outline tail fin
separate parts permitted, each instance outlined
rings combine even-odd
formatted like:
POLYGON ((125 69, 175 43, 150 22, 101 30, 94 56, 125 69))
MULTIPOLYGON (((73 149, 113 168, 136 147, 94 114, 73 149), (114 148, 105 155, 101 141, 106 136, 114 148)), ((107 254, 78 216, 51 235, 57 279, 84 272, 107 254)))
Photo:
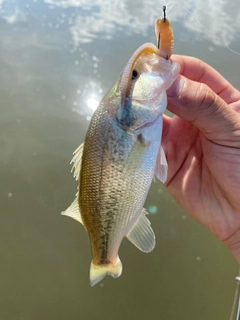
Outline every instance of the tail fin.
POLYGON ((118 256, 116 263, 114 264, 100 265, 96 265, 92 262, 91 261, 90 272, 90 285, 93 286, 102 280, 106 275, 110 275, 114 278, 116 278, 120 276, 122 272, 122 264, 118 256))

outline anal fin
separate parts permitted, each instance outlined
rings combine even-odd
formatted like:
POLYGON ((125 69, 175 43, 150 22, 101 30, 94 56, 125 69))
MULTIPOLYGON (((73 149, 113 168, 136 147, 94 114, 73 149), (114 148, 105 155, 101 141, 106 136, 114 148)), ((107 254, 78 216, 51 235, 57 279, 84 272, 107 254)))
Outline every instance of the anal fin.
POLYGON ((134 244, 137 248, 143 252, 150 252, 154 249, 156 241, 155 240, 155 235, 153 230, 152 230, 150 221, 147 219, 146 215, 147 213, 145 209, 143 209, 140 215, 140 216, 136 222, 133 227, 127 235, 128 240, 134 244))

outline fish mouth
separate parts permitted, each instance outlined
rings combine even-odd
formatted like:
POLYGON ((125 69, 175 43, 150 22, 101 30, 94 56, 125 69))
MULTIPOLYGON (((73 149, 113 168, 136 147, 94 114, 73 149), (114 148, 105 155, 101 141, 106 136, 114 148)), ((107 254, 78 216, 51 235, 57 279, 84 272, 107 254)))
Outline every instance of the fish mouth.
POLYGON ((136 50, 129 60, 126 66, 123 71, 120 82, 121 102, 121 107, 124 108, 126 103, 126 101, 130 94, 131 85, 132 81, 132 72, 135 64, 137 60, 142 54, 151 53, 155 54, 160 57, 162 57, 161 52, 154 44, 150 43, 145 43, 136 50))

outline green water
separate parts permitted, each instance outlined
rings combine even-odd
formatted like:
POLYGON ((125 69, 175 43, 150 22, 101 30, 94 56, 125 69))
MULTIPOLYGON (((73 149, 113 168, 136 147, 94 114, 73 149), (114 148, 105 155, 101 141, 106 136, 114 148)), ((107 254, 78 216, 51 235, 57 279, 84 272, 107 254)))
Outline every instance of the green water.
MULTIPOLYGON (((150 217, 157 239, 157 246, 151 254, 143 254, 125 239, 119 253, 124 267, 122 277, 115 280, 109 277, 92 289, 89 285, 90 248, 88 237, 83 227, 75 221, 59 214, 73 201, 76 190, 76 183, 71 176, 69 163, 72 153, 83 140, 95 105, 112 85, 131 55, 139 45, 145 42, 156 42, 152 23, 160 13, 163 3, 155 0, 136 1, 126 0, 47 0, 43 1, 9 0, 0 0, 0 175, 1 179, 0 190, 0 320, 64 320, 91 319, 108 320, 112 319, 137 320, 153 319, 172 320, 200 320, 229 319, 235 287, 234 277, 238 274, 238 266, 228 249, 205 229, 185 214, 159 182, 153 183, 145 206, 153 213, 150 217)), ((175 37, 175 53, 191 55, 202 59, 218 70, 236 87, 240 88, 239 72, 240 56, 230 51, 227 47, 240 52, 240 7, 238 1, 203 1, 190 0, 183 3, 194 14, 191 15, 179 5, 174 4, 168 12, 168 17, 172 21, 175 37)))

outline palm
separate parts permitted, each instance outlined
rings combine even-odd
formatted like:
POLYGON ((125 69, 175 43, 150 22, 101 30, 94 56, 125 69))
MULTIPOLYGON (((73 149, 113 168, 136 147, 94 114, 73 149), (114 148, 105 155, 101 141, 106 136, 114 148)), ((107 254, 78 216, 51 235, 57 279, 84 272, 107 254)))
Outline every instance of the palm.
POLYGON ((166 184, 169 190, 183 208, 199 221, 205 225, 218 237, 222 240, 227 239, 235 230, 236 224, 231 224, 231 220, 235 220, 229 215, 234 213, 235 209, 231 203, 238 204, 240 210, 240 202, 237 185, 240 186, 240 150, 238 150, 239 155, 238 164, 227 159, 231 153, 232 149, 227 147, 216 144, 210 141, 191 124, 181 119, 176 116, 171 122, 167 138, 169 140, 165 145, 169 168, 168 180, 166 184), (239 170, 239 175, 235 174, 239 170), (181 133, 178 132, 181 127, 181 133))
MULTIPOLYGON (((166 184, 169 191, 179 203, 183 209, 189 213, 196 219, 207 227, 220 239, 224 241, 228 244, 228 238, 233 247, 234 237, 240 227, 240 196, 239 192, 240 186, 240 126, 237 124, 240 123, 240 95, 238 91, 231 86, 226 86, 226 80, 221 82, 225 89, 216 87, 208 73, 207 81, 203 81, 205 73, 201 72, 202 79, 193 79, 209 85, 208 80, 212 84, 213 90, 224 100, 215 114, 216 123, 212 122, 211 113, 200 124, 192 118, 191 111, 184 117, 175 116, 172 118, 164 117, 163 146, 165 150, 169 166, 168 177, 166 184), (224 121, 216 122, 219 117, 223 117, 224 121)), ((169 109, 174 112, 177 110, 177 106, 172 105, 170 97, 169 102, 169 109)), ((192 78, 185 66, 183 74, 189 78, 192 78)), ((182 63, 180 56, 175 58, 178 62, 182 63)), ((181 111, 175 112, 181 115, 181 111)), ((193 59, 192 63, 197 62, 193 59)), ((195 97, 197 100, 197 93, 195 97)))

